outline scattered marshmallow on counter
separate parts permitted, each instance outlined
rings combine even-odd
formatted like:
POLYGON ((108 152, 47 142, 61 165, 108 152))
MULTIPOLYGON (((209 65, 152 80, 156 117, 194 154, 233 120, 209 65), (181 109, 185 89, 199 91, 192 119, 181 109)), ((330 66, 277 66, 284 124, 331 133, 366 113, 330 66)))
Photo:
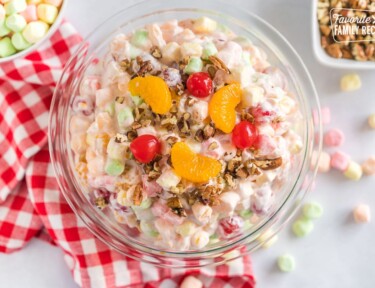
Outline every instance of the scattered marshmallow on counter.
POLYGON ((337 151, 331 155, 331 161, 330 163, 331 167, 335 169, 343 172, 348 168, 350 159, 350 156, 340 151, 337 151))
POLYGON ((303 215, 304 216, 308 219, 313 220, 320 218, 323 214, 323 207, 317 202, 311 202, 304 204, 304 205, 302 209, 303 215))
POLYGON ((369 128, 375 129, 375 114, 373 114, 369 116, 368 119, 368 125, 371 127, 369 128))
POLYGON ((367 175, 375 175, 375 156, 370 156, 366 161, 362 163, 362 168, 363 172, 367 175))
POLYGON ((50 27, 55 21, 58 15, 62 0, 7 0, 9 1, 1 0, 0 9, 0 58, 2 58, 10 56, 28 48, 33 44, 41 40, 47 33, 50 27))
POLYGON ((278 239, 278 235, 277 234, 273 235, 275 233, 271 230, 267 230, 267 231, 260 235, 257 239, 261 244, 261 247, 265 249, 267 249, 272 246, 276 243, 278 239))
POLYGON ((203 287, 203 283, 200 280, 193 276, 187 276, 183 281, 180 286, 180 288, 201 288, 203 287))
POLYGON ((327 152, 323 151, 320 154, 320 158, 317 151, 314 151, 312 155, 312 162, 311 160, 312 165, 311 169, 315 168, 314 166, 318 160, 317 167, 318 165, 318 172, 321 173, 325 173, 329 171, 330 169, 330 156, 327 152), (318 158, 319 156, 319 160, 318 158))
POLYGON ((352 73, 353 74, 348 74, 343 76, 341 79, 341 84, 340 82, 341 90, 344 91, 352 91, 357 90, 361 88, 361 80, 358 74, 352 73))
POLYGON ((338 147, 342 145, 344 141, 345 137, 343 132, 341 130, 337 129, 331 129, 325 133, 324 136, 324 145, 328 147, 338 147))
POLYGON ((295 221, 292 226, 292 230, 295 236, 302 238, 308 235, 313 231, 314 227, 314 223, 309 219, 305 217, 301 217, 301 218, 295 221))
POLYGON ((369 206, 365 204, 359 204, 353 211, 353 216, 356 223, 366 223, 370 222, 371 218, 371 212, 369 206))
POLYGON ((279 256, 277 262, 278 268, 283 272, 291 272, 295 270, 295 266, 296 266, 294 257, 292 255, 288 254, 284 254, 284 255, 279 256))
MULTIPOLYGON (((322 107, 320 113, 321 121, 323 125, 326 125, 330 123, 331 121, 331 112, 329 108, 330 107, 322 107)), ((319 123, 319 115, 318 110, 313 110, 313 120, 315 125, 318 125, 319 123)))
POLYGON ((361 165, 353 161, 350 161, 348 166, 346 170, 344 171, 344 175, 349 179, 356 181, 358 181, 361 179, 362 175, 363 174, 361 165))

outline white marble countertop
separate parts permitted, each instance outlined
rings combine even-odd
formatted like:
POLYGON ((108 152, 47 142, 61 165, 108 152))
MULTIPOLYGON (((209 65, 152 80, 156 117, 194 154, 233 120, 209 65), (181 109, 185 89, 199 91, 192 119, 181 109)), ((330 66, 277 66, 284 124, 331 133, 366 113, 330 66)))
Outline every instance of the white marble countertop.
MULTIPOLYGON (((271 249, 258 251, 253 254, 254 268, 259 287, 266 288, 276 287, 281 288, 299 287, 310 288, 330 288, 334 287, 347 288, 357 287, 366 288, 375 287, 375 247, 375 222, 365 225, 355 225, 351 219, 351 210, 357 203, 368 203, 375 212, 375 178, 366 178, 357 183, 346 180, 338 173, 332 172, 327 175, 319 175, 316 189, 306 198, 319 201, 324 205, 325 211, 324 217, 316 222, 315 229, 311 235, 305 239, 297 239, 291 235, 290 224, 280 235, 280 239, 271 249), (287 274, 278 272, 275 263, 277 256, 287 251, 295 256, 297 264, 295 272, 287 274)), ((315 60, 312 49, 310 0, 231 0, 251 10, 272 24, 291 42, 306 64, 315 82, 322 104, 332 107, 332 127, 339 127, 346 133, 347 141, 342 149, 351 154, 356 161, 363 161, 367 155, 375 154, 375 132, 366 128, 366 116, 372 112, 375 113, 375 99, 372 88, 374 83, 375 71, 359 72, 363 81, 363 86, 359 91, 348 93, 341 93, 339 89, 339 79, 346 71, 324 67, 315 60)), ((63 260, 61 250, 34 239, 23 251, 9 255, 0 255, 0 271, 1 287, 14 288, 24 287, 35 288, 53 287, 70 288, 76 287, 63 260)), ((136 1, 106 0, 103 7, 103 1, 95 0, 70 0, 66 16, 85 37, 96 25, 121 8, 136 1)))

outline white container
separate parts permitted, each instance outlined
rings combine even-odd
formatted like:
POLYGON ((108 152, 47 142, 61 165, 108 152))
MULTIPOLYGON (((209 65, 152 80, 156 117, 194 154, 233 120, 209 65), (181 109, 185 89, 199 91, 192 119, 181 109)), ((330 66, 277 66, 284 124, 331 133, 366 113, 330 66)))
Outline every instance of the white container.
POLYGON ((66 8, 68 0, 63 0, 63 1, 59 10, 59 13, 54 23, 52 24, 47 33, 42 39, 28 48, 10 56, 2 58, 0 58, 0 64, 3 63, 17 59, 22 58, 34 51, 43 43, 53 35, 59 27, 62 21, 66 8))
POLYGON ((313 48, 315 56, 318 61, 324 65, 335 68, 348 69, 354 70, 355 69, 375 69, 375 61, 358 61, 350 59, 340 59, 334 58, 328 55, 326 51, 322 48, 320 39, 321 37, 317 16, 317 4, 318 0, 311 1, 312 5, 312 26, 313 48))

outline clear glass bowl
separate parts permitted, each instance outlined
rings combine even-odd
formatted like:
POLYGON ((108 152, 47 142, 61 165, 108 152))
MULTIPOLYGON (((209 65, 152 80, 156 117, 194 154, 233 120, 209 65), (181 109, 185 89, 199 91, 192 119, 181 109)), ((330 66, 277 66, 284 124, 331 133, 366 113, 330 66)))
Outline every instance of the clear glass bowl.
MULTIPOLYGON (((91 35, 87 37, 65 67, 63 74, 55 90, 50 112, 49 145, 53 165, 60 188, 70 206, 92 232, 105 243, 127 256, 161 266, 172 267, 199 267, 207 265, 223 263, 238 257, 242 254, 251 252, 261 245, 259 236, 268 230, 273 232, 267 234, 269 238, 279 231, 292 216, 311 185, 316 173, 316 162, 312 163, 312 151, 320 151, 320 140, 315 142, 316 133, 321 134, 321 125, 314 125, 313 110, 317 112, 319 122, 319 103, 313 83, 301 59, 281 34, 263 20, 239 7, 230 6, 220 1, 213 0, 205 1, 197 0, 183 1, 167 0, 165 1, 146 1, 125 9, 114 15, 95 29, 91 35), (289 88, 297 100, 303 117, 293 128, 302 136, 304 145, 300 158, 295 161, 285 185, 277 193, 275 205, 263 220, 237 236, 225 241, 221 241, 198 251, 180 252, 155 248, 152 244, 141 239, 91 204, 87 196, 86 188, 81 185, 73 164, 73 153, 70 147, 69 120, 72 112, 70 107, 73 99, 77 94, 80 82, 95 58, 101 57, 107 53, 110 41, 119 31, 126 34, 153 22, 161 22, 172 19, 198 18, 203 16, 208 16, 229 27, 238 35, 247 37, 257 46, 261 48, 268 54, 269 62, 283 71, 289 80, 289 88), (236 250, 242 253, 232 253, 236 250)), ((262 242, 268 239, 262 237, 262 242)))

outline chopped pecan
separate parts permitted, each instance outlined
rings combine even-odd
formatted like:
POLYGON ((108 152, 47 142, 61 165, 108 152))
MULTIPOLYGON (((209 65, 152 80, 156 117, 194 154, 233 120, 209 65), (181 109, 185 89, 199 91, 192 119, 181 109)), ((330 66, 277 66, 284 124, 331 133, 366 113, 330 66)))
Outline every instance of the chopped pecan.
POLYGON ((170 197, 172 198, 167 199, 167 205, 171 210, 173 213, 181 217, 186 217, 187 215, 185 209, 184 209, 180 199, 176 196, 170 197))
POLYGON ((108 204, 108 202, 106 198, 104 197, 99 197, 95 199, 95 206, 99 208, 100 209, 104 209, 108 204))
POLYGON ((151 181, 156 179, 159 178, 160 174, 161 176, 161 172, 153 170, 152 170, 147 174, 148 178, 148 181, 151 181))
POLYGON ((203 130, 204 138, 206 140, 214 136, 216 132, 216 130, 215 126, 211 121, 211 123, 206 125, 203 130))
POLYGON ((336 43, 335 43, 327 46, 326 50, 328 54, 332 57, 337 58, 342 58, 342 52, 340 48, 340 45, 336 43))
POLYGON ((224 178, 228 185, 228 186, 233 187, 235 187, 236 184, 234 179, 232 175, 228 173, 226 173, 225 175, 224 173, 224 178))
POLYGON ((133 122, 132 126, 130 127, 134 130, 136 130, 142 127, 142 125, 138 122, 133 122))
POLYGON ((209 59, 216 69, 217 68, 218 70, 222 70, 229 74, 231 73, 231 72, 228 67, 227 67, 223 61, 216 56, 209 56, 209 59))
POLYGON ((168 136, 170 137, 166 138, 166 142, 170 145, 171 145, 175 144, 178 140, 178 138, 174 136, 168 136))
POLYGON ((259 168, 263 170, 272 170, 277 168, 281 166, 282 164, 282 157, 279 157, 271 159, 264 157, 258 157, 260 158, 255 158, 252 162, 259 168))
POLYGON ((331 30, 330 26, 326 25, 320 25, 320 29, 321 33, 325 36, 329 36, 331 32, 331 30))
POLYGON ((216 141, 212 142, 208 147, 208 150, 212 151, 213 150, 217 149, 219 146, 217 142, 216 141))
POLYGON ((129 138, 125 135, 121 133, 117 133, 115 137, 115 140, 113 140, 117 143, 123 143, 127 141, 128 139, 129 138))
POLYGON ((204 134, 203 129, 198 129, 195 134, 194 138, 197 142, 201 142, 200 143, 204 141, 204 134))
POLYGON ((352 53, 355 59, 355 60, 362 61, 366 61, 367 59, 365 52, 362 46, 356 43, 352 46, 352 53))
POLYGON ((180 96, 184 93, 185 89, 185 87, 183 83, 178 83, 176 86, 176 90, 177 90, 176 92, 178 96, 180 96))
POLYGON ((229 160, 227 165, 227 169, 229 172, 233 172, 241 165, 242 161, 241 157, 235 157, 230 160, 229 160))
POLYGON ((121 68, 125 71, 126 71, 130 68, 131 64, 131 61, 128 59, 125 59, 121 60, 119 64, 121 68))
POLYGON ((185 120, 184 117, 182 117, 178 120, 177 125, 177 126, 180 132, 180 136, 189 136, 190 134, 190 125, 189 121, 185 120))
POLYGON ((236 170, 236 176, 238 176, 238 177, 243 179, 248 177, 250 174, 248 170, 242 165, 236 170))
POLYGON ((211 78, 214 78, 217 71, 217 67, 216 69, 215 66, 211 65, 209 65, 207 69, 207 71, 211 78))
POLYGON ((115 98, 115 102, 120 103, 118 104, 123 104, 125 100, 125 98, 120 96, 118 96, 115 98))
POLYGON ((163 127, 169 130, 173 130, 174 128, 177 124, 177 120, 176 116, 173 116, 169 114, 165 115, 167 116, 164 116, 160 123, 163 127))
POLYGON ((156 46, 152 46, 150 50, 150 54, 155 58, 157 59, 161 59, 162 58, 162 54, 160 48, 156 46))
POLYGON ((135 187, 133 196, 132 199, 133 197, 133 202, 135 206, 140 206, 144 198, 142 191, 142 189, 141 184, 140 186, 139 184, 135 187))
POLYGON ((131 130, 129 131, 128 131, 126 135, 129 141, 132 141, 133 140, 138 136, 136 131, 135 130, 131 130))

